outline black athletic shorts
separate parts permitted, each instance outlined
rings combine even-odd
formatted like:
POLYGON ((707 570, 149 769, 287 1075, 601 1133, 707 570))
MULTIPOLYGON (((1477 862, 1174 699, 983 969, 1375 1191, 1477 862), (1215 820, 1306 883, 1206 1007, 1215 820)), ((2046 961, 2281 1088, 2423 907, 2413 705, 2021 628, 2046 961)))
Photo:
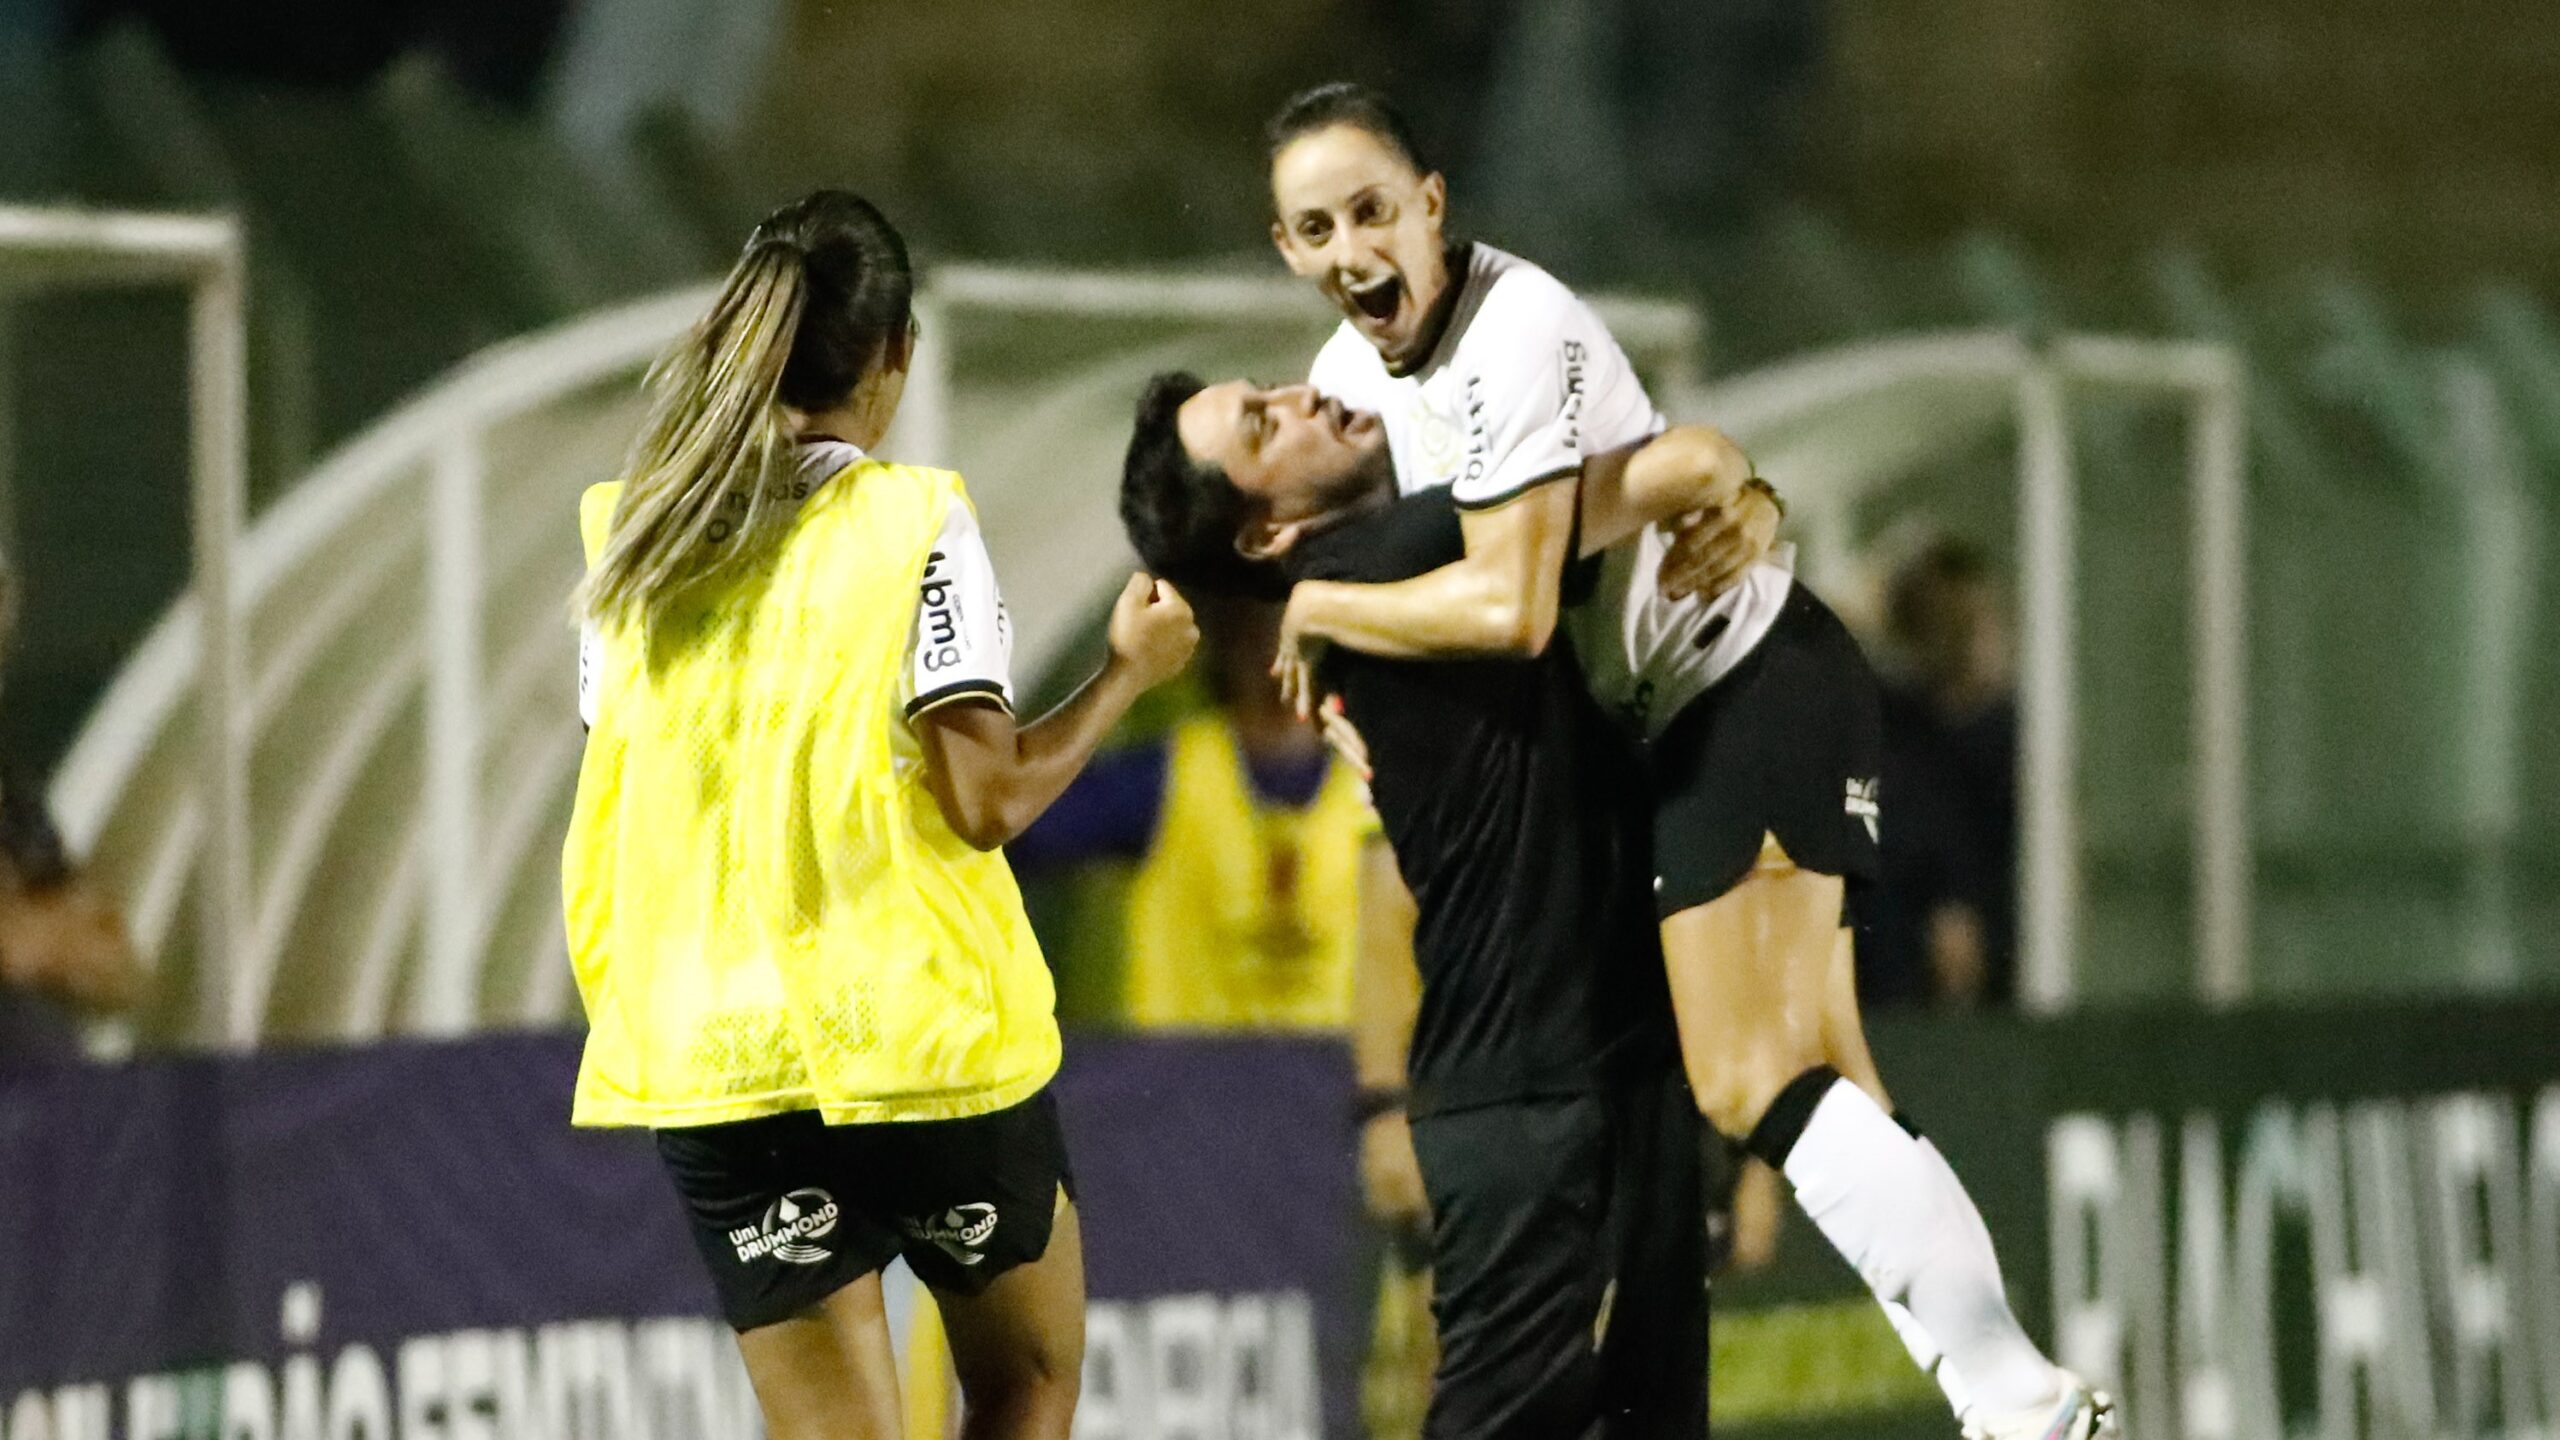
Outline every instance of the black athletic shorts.
POLYGON ((1600 1093, 1507 1102, 1417 1117, 1411 1127, 1432 1214, 1433 1311, 1442 1349, 1422 1433, 1431 1440, 1694 1440, 1707 1434, 1708 1310, 1707 1215, 1699 1174, 1704 1127, 1684 1081, 1673 1074, 1600 1093))
POLYGON ((1769 633, 1727 676, 1685 706, 1647 750, 1655 783, 1654 848, 1656 914, 1660 919, 1719 898, 1739 884, 1754 867, 1765 837, 1773 834, 1797 867, 1848 879, 1851 898, 1880 877, 1878 779, 1881 763, 1881 705, 1878 683, 1860 648, 1836 615, 1801 583, 1794 585, 1769 633))
POLYGON ((658 1147, 688 1210, 697 1247, 710 1269, 728 1321, 741 1332, 791 1317, 902 1254, 920 1279, 937 1290, 972 1296, 1005 1272, 1045 1254, 1060 1192, 1073 1196, 1073 1183, 1053 1099, 1047 1091, 993 1114, 954 1120, 829 1126, 810 1110, 732 1123, 655 1131, 658 1147))

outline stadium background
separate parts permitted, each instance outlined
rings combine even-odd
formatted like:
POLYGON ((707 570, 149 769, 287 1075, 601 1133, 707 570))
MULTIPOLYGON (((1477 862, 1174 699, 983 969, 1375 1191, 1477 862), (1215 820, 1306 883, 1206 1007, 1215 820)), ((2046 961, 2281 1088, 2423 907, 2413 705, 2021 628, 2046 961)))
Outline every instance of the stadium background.
MULTIPOLYGON (((233 832, 200 758, 190 566, 189 312, 183 287, 100 289, 50 254, 0 255, 0 531, 24 594, 0 730, 146 942, 148 998, 89 1037, 119 1068, 0 1083, 18 1189, 1 1188, 0 1420, 13 1440, 81 1434, 82 1387, 112 1382, 114 1434, 233 1434, 220 1385, 166 1412, 127 1378, 266 1361, 288 1393, 291 1344, 248 1260, 204 1279, 242 1319, 169 1321, 167 1347, 106 1370, 63 1347, 60 1229, 100 1221, 29 1170, 62 1116, 133 1126, 221 1174, 260 1131, 201 1094, 368 1095, 363 1045, 570 1024, 549 869, 575 747, 557 593, 571 564, 564 497, 608 470, 628 429, 630 368, 772 199, 823 182, 873 194, 943 273, 948 393, 934 437, 973 476, 1031 652, 1071 672, 1115 542, 1104 502, 1135 379, 1163 362, 1292 374, 1325 317, 1272 278, 1255 127, 1280 96, 1336 74, 1389 84, 1439 148, 1464 226, 1599 292, 1653 298, 1639 358, 1701 405, 1841 357, 1989 335, 2016 371, 1777 411, 1768 436, 1827 594, 1870 610, 1876 551, 1918 519, 1968 536, 2023 573, 2021 396, 2077 335, 2212 346, 2246 378, 2245 723, 2245 965, 2214 971, 2201 953, 2193 415, 2156 394, 2068 388, 2069 606, 2019 610, 2017 627, 2065 645, 2075 924, 2052 1016, 1898 1019, 1878 1042, 1991 1210, 2029 1309, 2132 1399, 2138 1437, 2272 1434, 2530 1433, 2560 1417, 2560 1106, 2548 991, 2560 838, 2551 498, 2560 463, 2560 19, 2472 0, 1813 3, 966 3, 931 7, 724 0, 384 4, 0 2, 0 202, 236 215, 246 251, 246 528, 236 552, 244 677, 233 832), (217 875, 241 900, 225 927, 195 919, 217 875), (240 1079, 191 1092, 164 1063, 240 1079)), ((1925 1406, 1807 1233, 1788 1233, 1776 1268, 1727 1287, 1726 1412, 1792 1435, 1929 1434, 1925 1406)), ((1110 897, 1051 886, 1040 898, 1074 1019, 1107 1026, 1110 897)), ((418 1334, 661 1310, 474 1312, 459 1298, 418 1334)), ((1236 1072, 1320 1086, 1322 1056, 1243 1047, 1236 1072)), ((172 1219, 142 1255, 237 1243, 224 1226, 172 1219)), ((141 1141, 116 1147, 101 1184, 157 1173, 141 1141)), ((243 1233, 274 1198, 244 1181, 224 1192, 243 1233)), ((399 1188, 432 1209, 432 1173, 399 1188)))

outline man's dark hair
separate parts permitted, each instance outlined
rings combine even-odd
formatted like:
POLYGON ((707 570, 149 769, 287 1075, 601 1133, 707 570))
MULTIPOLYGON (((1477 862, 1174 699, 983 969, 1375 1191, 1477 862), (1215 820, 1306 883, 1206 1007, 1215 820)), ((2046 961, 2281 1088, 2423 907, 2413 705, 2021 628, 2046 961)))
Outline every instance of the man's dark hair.
POLYGON ((1237 551, 1236 542, 1251 513, 1251 503, 1220 466, 1195 459, 1183 445, 1177 418, 1182 405, 1205 388, 1205 382, 1190 372, 1166 372, 1151 378, 1139 401, 1121 483, 1120 512, 1131 544, 1150 573, 1180 586, 1261 598, 1281 598, 1289 585, 1275 564, 1250 560, 1237 551))
POLYGON ((1341 124, 1363 130, 1399 153, 1419 176, 1435 173, 1404 116, 1381 92, 1355 82, 1336 81, 1303 91, 1289 99, 1265 126, 1266 160, 1272 159, 1297 138, 1341 124))

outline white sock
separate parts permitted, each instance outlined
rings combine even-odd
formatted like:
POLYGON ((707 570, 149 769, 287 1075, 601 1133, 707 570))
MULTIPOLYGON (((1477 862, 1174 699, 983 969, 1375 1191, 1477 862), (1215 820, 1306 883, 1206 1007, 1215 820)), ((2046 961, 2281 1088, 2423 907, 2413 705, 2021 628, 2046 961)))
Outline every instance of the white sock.
POLYGON ((1878 1304, 1915 1365, 1935 1381, 1945 1397, 1954 1416, 1960 1421, 1966 1418, 1972 1402, 1953 1362, 1947 1359, 1906 1307, 1894 1299, 1880 1299, 1878 1304))
MULTIPOLYGON (((1915 1137, 1924 1162, 1938 1182, 1942 1199, 1955 1219, 1954 1238, 1973 1251, 1973 1263, 1982 1269, 2005 1298, 2005 1280, 1992 1238, 1967 1190, 1931 1139, 1924 1135, 1915 1137)), ((1959 1365, 1943 1355, 1935 1377, 1960 1418, 1971 1411, 1975 1399, 1962 1377, 1959 1365)))
POLYGON ((1866 1092, 1846 1080, 1834 1080, 1784 1158, 1783 1168, 1801 1207, 1880 1299, 1902 1302, 1923 1332, 1958 1369, 1975 1405, 1995 1416, 2051 1403, 2059 1391, 2058 1371, 2027 1338, 2010 1308, 1980 1215, 1935 1150, 1912 1139, 1866 1092))

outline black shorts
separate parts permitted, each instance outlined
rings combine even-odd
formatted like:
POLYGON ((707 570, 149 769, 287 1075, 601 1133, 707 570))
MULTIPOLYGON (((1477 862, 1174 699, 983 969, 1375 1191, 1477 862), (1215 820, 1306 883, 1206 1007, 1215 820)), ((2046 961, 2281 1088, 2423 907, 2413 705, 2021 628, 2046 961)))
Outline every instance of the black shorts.
POLYGON ((689 1212, 696 1245, 710 1269, 729 1323, 740 1332, 773 1323, 808 1309, 902 1254, 920 1279, 939 1291, 975 1295, 1005 1271, 1040 1258, 1048 1244, 1059 1195, 1074 1190, 1054 1101, 1046 1090, 1026 1101, 993 1114, 954 1120, 829 1126, 810 1110, 726 1124, 655 1131, 659 1151, 689 1212))
POLYGON ((1423 1432, 1431 1440, 1619 1440, 1694 1440, 1707 1434, 1708 1308, 1707 1217, 1699 1164, 1705 1130, 1685 1083, 1675 1074, 1601 1093, 1508 1102, 1418 1117, 1411 1128, 1432 1213, 1433 1307, 1441 1351, 1423 1432))
POLYGON ((1655 786, 1654 849, 1656 914, 1660 919, 1718 899, 1739 884, 1755 866, 1765 836, 1773 836, 1800 869, 1847 878, 1851 896, 1880 877, 1878 790, 1882 743, 1879 685, 1860 648, 1837 616, 1802 584, 1796 584, 1767 635, 1727 676, 1685 706, 1647 750, 1655 786))

